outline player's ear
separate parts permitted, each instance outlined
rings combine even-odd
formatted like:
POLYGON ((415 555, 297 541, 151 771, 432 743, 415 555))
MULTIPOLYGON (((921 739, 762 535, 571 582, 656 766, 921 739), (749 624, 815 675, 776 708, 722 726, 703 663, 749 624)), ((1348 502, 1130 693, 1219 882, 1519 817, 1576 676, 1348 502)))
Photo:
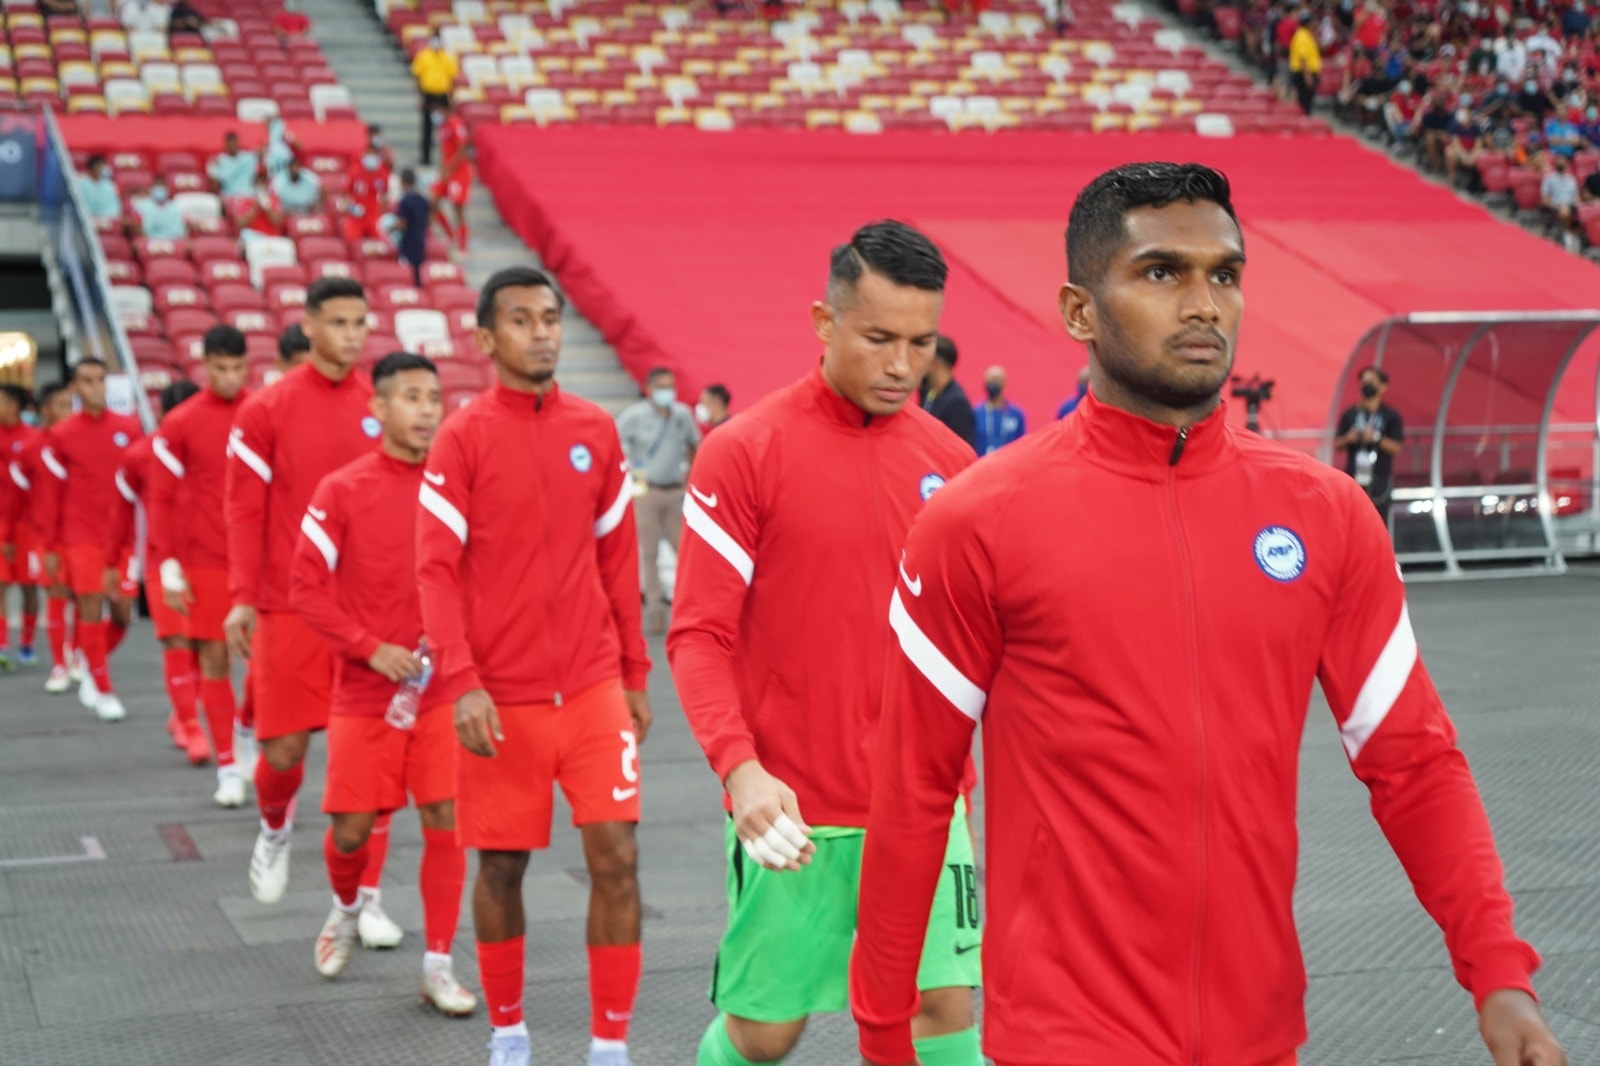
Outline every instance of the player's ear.
POLYGON ((1095 340, 1095 320, 1092 296, 1086 288, 1068 282, 1062 285, 1058 294, 1058 307, 1066 330, 1073 339, 1086 345, 1095 340))
POLYGON ((834 319, 832 309, 823 301, 814 301, 811 310, 812 324, 817 337, 825 345, 830 343, 834 325, 834 319))
POLYGON ((386 405, 382 392, 374 392, 369 401, 369 412, 374 416, 382 420, 386 405))
POLYGON ((480 326, 474 329, 474 335, 481 353, 486 356, 492 356, 494 352, 493 333, 487 328, 480 326))

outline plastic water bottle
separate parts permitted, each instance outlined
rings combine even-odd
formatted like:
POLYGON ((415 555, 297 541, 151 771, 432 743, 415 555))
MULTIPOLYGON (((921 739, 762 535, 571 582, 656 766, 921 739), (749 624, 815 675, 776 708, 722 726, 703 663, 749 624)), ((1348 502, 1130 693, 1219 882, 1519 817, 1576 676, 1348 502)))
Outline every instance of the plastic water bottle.
POLYGON ((408 731, 415 727, 421 696, 431 680, 433 669, 433 661, 425 639, 413 653, 423 666, 420 677, 403 679, 392 699, 385 714, 385 721, 394 728, 408 731))

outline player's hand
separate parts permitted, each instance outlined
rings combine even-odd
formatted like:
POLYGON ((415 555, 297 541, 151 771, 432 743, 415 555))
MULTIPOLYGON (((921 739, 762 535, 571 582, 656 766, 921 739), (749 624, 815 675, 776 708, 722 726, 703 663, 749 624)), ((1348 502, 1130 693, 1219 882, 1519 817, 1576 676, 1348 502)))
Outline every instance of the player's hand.
POLYGON ((624 695, 633 724, 637 743, 643 743, 653 721, 653 714, 649 704, 648 693, 643 690, 624 690, 624 695))
POLYGON ((188 615, 193 602, 191 595, 187 587, 181 590, 167 588, 163 588, 163 600, 168 608, 178 614, 184 616, 188 615))
POLYGON ((15 546, 11 543, 0 544, 0 555, 8 564, 15 560, 15 546))
POLYGON ((748 856, 764 867, 774 870, 797 870, 810 863, 816 847, 809 839, 810 828, 801 817, 795 792, 783 782, 770 774, 754 759, 738 765, 727 777, 725 786, 731 798, 736 831, 748 856))
POLYGON ((1491 993, 1484 1001, 1479 1020, 1480 1032, 1496 1066, 1567 1066, 1567 1058, 1543 1017, 1535 1000, 1524 991, 1503 989, 1491 993))
POLYGON ((455 723, 458 738, 463 746, 470 752, 481 757, 492 758, 498 754, 493 741, 505 741, 495 704, 484 689, 476 689, 462 695, 456 702, 455 723))
POLYGON ((408 678, 414 679, 420 677, 423 671, 422 664, 410 650, 395 644, 381 643, 367 661, 369 666, 388 680, 397 683, 408 678))
POLYGON ((248 661, 251 657, 251 647, 257 623, 257 611, 252 605, 240 604, 231 608, 224 621, 224 633, 229 652, 236 657, 248 661))
POLYGON ((44 563, 46 574, 53 579, 59 578, 61 567, 61 560, 59 554, 55 552, 48 552, 44 558, 44 563))
POLYGON ((179 561, 174 558, 163 560, 158 567, 158 573, 164 604, 171 610, 183 616, 187 616, 194 601, 192 591, 179 561))

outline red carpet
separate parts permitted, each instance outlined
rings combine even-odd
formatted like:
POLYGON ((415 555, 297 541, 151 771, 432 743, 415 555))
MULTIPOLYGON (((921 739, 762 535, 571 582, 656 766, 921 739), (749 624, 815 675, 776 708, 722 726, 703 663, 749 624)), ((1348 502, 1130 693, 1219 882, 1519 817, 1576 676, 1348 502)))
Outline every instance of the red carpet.
POLYGON ((1138 158, 1200 160, 1229 174, 1247 237, 1246 314, 1236 369, 1278 379, 1278 397, 1265 411, 1264 424, 1280 429, 1321 427, 1336 374, 1363 332, 1386 314, 1420 310, 1560 309, 1595 306, 1600 272, 1346 138, 1207 140, 1191 136, 1038 134, 993 136, 900 134, 872 137, 751 130, 713 136, 692 131, 595 127, 543 130, 485 125, 476 134, 481 173, 511 227, 544 255, 576 302, 616 346, 636 377, 658 362, 678 369, 685 392, 717 379, 730 385, 737 408, 799 375, 817 355, 807 308, 823 291, 828 251, 864 221, 889 215, 920 226, 939 241, 952 265, 944 325, 962 348, 961 378, 974 396, 985 365, 999 362, 1011 371, 1013 397, 1034 421, 1050 418, 1086 359, 1055 317, 1055 293, 1065 274, 1063 232, 1072 200, 1081 185, 1106 168, 1138 158))

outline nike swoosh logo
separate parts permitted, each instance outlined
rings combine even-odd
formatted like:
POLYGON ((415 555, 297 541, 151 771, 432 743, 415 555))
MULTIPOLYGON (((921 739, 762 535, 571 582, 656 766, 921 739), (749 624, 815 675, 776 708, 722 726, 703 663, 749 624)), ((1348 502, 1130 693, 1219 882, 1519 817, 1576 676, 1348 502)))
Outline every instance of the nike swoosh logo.
POLYGON ((904 566, 904 557, 902 556, 899 571, 902 579, 908 589, 914 597, 920 597, 922 589, 922 580, 920 576, 914 580, 906 573, 904 566))
POLYGON ((443 474, 438 474, 428 471, 424 471, 423 475, 425 479, 436 486, 442 486, 446 483, 446 478, 443 474))
POLYGON ((327 517, 327 513, 309 505, 307 509, 311 516, 319 521, 325 521, 327 517))
POLYGON ((622 788, 614 787, 612 791, 614 801, 619 802, 623 802, 637 795, 640 790, 636 787, 624 789, 622 788))
POLYGON ((954 950, 956 955, 963 955, 979 948, 982 944, 972 944, 970 945, 957 945, 954 950))
POLYGON ((608 1020, 614 1022, 628 1021, 632 1017, 631 1012, 619 1013, 608 1009, 603 1012, 608 1020))
POLYGON ((715 509, 718 505, 718 497, 716 493, 708 495, 702 493, 691 484, 690 489, 691 493, 706 507, 710 509, 715 509))

